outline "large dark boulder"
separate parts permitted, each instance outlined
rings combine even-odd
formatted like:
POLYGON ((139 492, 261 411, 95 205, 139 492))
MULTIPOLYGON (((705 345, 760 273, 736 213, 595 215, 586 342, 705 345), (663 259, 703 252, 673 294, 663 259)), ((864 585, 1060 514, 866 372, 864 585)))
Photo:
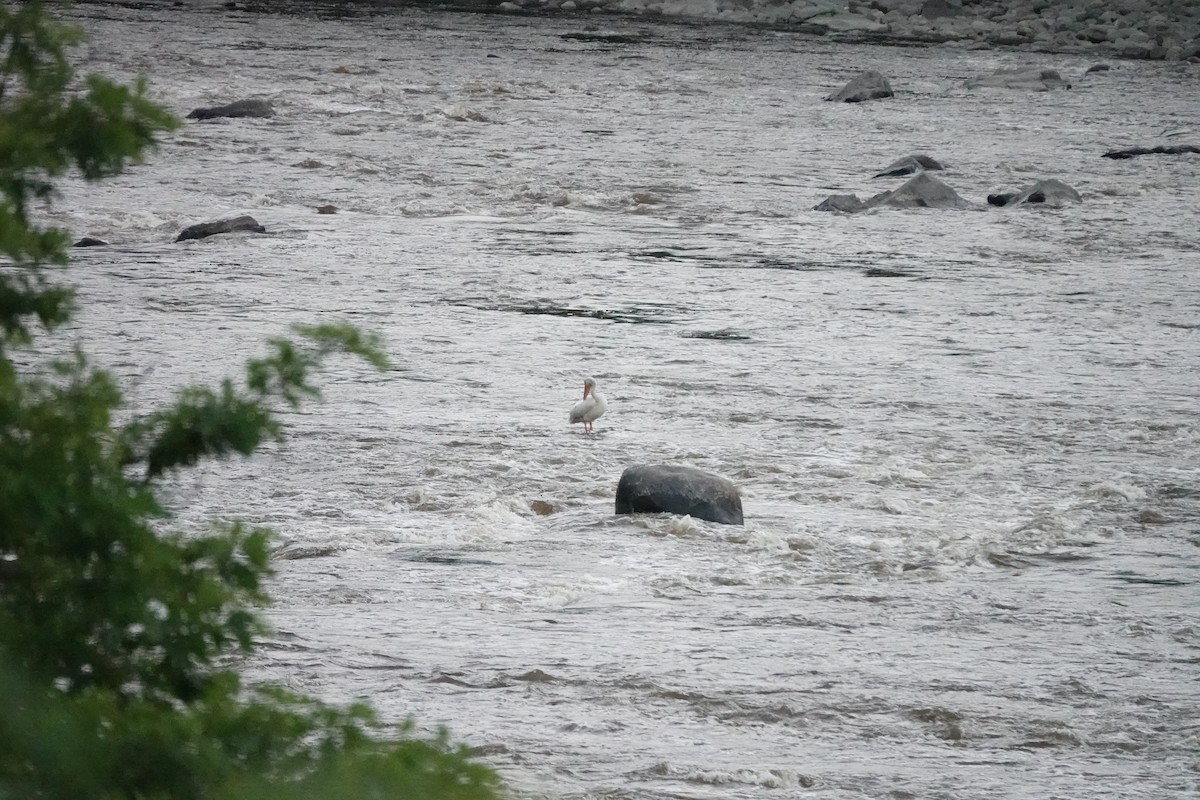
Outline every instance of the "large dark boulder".
POLYGON ((267 118, 275 114, 271 101, 266 99, 246 99, 220 106, 196 108, 187 115, 190 119, 204 120, 221 117, 232 117, 267 118))
POLYGON ((991 194, 987 199, 989 204, 995 206, 1007 206, 1033 204, 1043 204, 1056 207, 1061 206, 1074 202, 1081 202, 1082 198, 1076 190, 1068 185, 1056 179, 1049 179, 1040 181, 1018 192, 991 194))
POLYGON ((827 101, 855 103, 869 100, 893 97, 894 93, 887 79, 877 71, 866 71, 849 82, 839 91, 826 97, 827 101))
POLYGON ((931 157, 920 154, 914 154, 897 160, 880 172, 874 175, 875 178, 886 177, 895 177, 913 174, 925 170, 944 170, 943 165, 931 157))
POLYGON ((94 237, 84 236, 72 245, 74 247, 89 247, 104 246, 108 245, 108 242, 94 237))
POLYGON ((185 228, 176 238, 176 242, 193 239, 199 239, 218 234, 240 231, 247 231, 259 233, 265 233, 265 228, 252 217, 247 215, 240 216, 212 222, 200 223, 185 228))
POLYGON ((689 515, 695 518, 725 524, 744 524, 740 494, 736 486, 726 478, 691 467, 666 465, 640 465, 624 469, 618 484, 615 505, 615 514, 645 513, 665 513, 689 515))
POLYGON ((1027 69, 999 69, 988 75, 979 76, 967 82, 967 87, 972 89, 990 87, 1037 91, 1048 91, 1054 89, 1069 89, 1072 85, 1062 78, 1056 70, 1048 69, 1031 68, 1027 69))

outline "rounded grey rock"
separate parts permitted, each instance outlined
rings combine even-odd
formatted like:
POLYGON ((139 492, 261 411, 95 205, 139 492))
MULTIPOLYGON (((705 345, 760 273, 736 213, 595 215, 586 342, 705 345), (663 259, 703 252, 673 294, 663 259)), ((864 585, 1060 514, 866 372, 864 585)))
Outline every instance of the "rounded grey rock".
POLYGON ((744 524, 740 493, 732 482, 720 476, 691 467, 667 465, 637 465, 624 470, 618 484, 615 505, 615 514, 650 513, 665 513, 687 515, 699 519, 724 524, 744 524))

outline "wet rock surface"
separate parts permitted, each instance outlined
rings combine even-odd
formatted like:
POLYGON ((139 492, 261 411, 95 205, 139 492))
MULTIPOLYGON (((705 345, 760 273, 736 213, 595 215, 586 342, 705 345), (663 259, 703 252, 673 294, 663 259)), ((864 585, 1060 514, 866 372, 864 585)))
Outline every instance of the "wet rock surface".
POLYGON ((850 81, 840 90, 826 97, 827 101, 853 103, 893 97, 894 93, 889 82, 883 75, 876 71, 865 71, 850 81))
POLYGON ((1073 203, 1081 202, 1082 198, 1074 188, 1056 179, 1040 180, 1026 188, 1016 192, 991 194, 987 199, 989 204, 995 206, 1008 206, 1034 204, 1042 204, 1055 207, 1073 203))
POLYGON ((1032 91, 1048 91, 1056 89, 1068 89, 1072 86, 1055 70, 1051 69, 1030 68, 1032 69, 999 69, 990 74, 980 76, 967 82, 967 87, 972 89, 981 88, 1002 88, 1032 91))
POLYGON ((935 171, 944 169, 943 165, 931 157, 920 154, 914 154, 897 160, 888 166, 882 171, 874 175, 875 178, 888 177, 894 177, 914 174, 921 171, 928 170, 935 171))
POLYGON ((1117 159, 1126 159, 1144 155, 1159 154, 1173 155, 1188 154, 1200 154, 1200 147, 1193 145, 1162 145, 1151 147, 1138 147, 1111 151, 1104 153, 1104 158, 1117 159))
POLYGON ((186 116, 190 119, 203 120, 223 117, 232 118, 267 118, 275 115, 271 101, 263 99, 246 99, 219 106, 195 108, 186 116))
POLYGON ((691 467, 667 465, 640 465, 624 469, 618 484, 615 505, 616 514, 645 513, 667 513, 689 515, 695 518, 725 524, 743 525, 743 515, 740 495, 736 486, 723 477, 691 467))
POLYGON ((894 190, 879 193, 864 201, 860 201, 856 195, 833 195, 815 206, 813 210, 851 213, 878 207, 957 209, 967 208, 972 205, 960 196, 951 187, 922 171, 894 190))
POLYGON ((243 215, 226 219, 195 224, 186 228, 177 235, 175 242, 196 239, 200 239, 219 234, 242 231, 265 233, 265 228, 252 217, 247 215, 243 215))

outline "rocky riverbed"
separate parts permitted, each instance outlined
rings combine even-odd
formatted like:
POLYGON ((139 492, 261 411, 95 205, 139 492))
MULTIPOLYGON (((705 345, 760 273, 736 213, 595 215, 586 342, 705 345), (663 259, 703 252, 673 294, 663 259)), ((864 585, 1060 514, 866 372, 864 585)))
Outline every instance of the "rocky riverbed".
POLYGON ((972 47, 1014 46, 1044 52, 1094 53, 1098 56, 1200 62, 1200 4, 1189 0, 1031 0, 851 0, 847 3, 816 0, 505 0, 485 3, 512 13, 555 11, 654 15, 706 19, 801 29, 842 39, 893 40, 900 42, 959 42, 972 47))

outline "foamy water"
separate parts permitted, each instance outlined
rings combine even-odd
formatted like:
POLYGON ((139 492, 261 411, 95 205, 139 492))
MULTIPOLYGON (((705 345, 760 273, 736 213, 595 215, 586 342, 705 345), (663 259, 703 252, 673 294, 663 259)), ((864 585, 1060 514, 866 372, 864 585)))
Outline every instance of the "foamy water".
POLYGON ((1200 761, 1197 450, 1200 378, 1200 158, 1101 159, 1113 147, 1160 143, 1200 114, 1200 81, 1194 67, 1132 62, 1079 81, 1089 61, 1018 53, 860 47, 733 27, 419 13, 327 20, 174 8, 137 10, 87 5, 72 12, 91 34, 85 67, 119 77, 149 72, 158 99, 179 112, 254 95, 273 99, 276 118, 187 123, 144 165, 100 186, 69 185, 52 218, 114 246, 78 252, 70 277, 80 286, 84 346, 124 378, 132 407, 148 411, 182 385, 231 375, 290 324, 345 318, 385 336, 396 368, 380 375, 346 359, 330 365, 323 403, 286 416, 289 441, 256 458, 203 468, 172 487, 183 527, 216 517, 272 526, 278 533, 273 638, 250 664, 251 673, 339 701, 367 697, 391 719, 448 726, 523 795, 556 798, 976 797, 1167 797, 1195 792, 1200 761), (727 475, 743 488, 747 525, 727 528, 686 518, 612 516, 615 483, 625 465, 685 463, 727 475), (913 151, 947 162, 942 178, 978 209, 830 215, 808 210, 831 192, 874 193, 900 184, 868 176, 913 151), (1077 80, 1071 91, 1037 94, 962 89, 968 76, 1035 61, 1077 80), (987 209, 983 197, 1046 177, 1076 186, 1085 203, 1063 209, 987 209), (170 244, 183 225, 235 212, 252 213, 269 232, 170 244), (888 75, 900 96, 859 106, 821 100, 868 66, 888 75), (565 423, 585 376, 596 377, 611 408, 588 437, 565 423), (619 45, 562 37, 600 25, 643 40, 619 45))

